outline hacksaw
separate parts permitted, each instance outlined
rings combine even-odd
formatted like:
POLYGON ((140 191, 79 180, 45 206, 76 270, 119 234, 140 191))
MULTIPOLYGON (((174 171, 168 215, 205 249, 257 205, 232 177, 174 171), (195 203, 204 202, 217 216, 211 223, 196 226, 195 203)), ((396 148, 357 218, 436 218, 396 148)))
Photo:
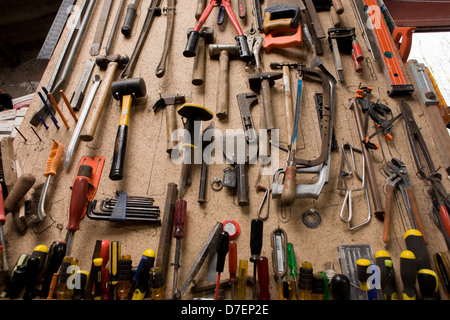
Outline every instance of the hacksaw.
POLYGON ((377 0, 353 0, 352 2, 355 15, 357 16, 361 31, 372 54, 374 61, 381 62, 388 87, 388 96, 398 96, 411 95, 414 90, 414 86, 408 83, 401 67, 398 56, 389 31, 387 27, 377 0))

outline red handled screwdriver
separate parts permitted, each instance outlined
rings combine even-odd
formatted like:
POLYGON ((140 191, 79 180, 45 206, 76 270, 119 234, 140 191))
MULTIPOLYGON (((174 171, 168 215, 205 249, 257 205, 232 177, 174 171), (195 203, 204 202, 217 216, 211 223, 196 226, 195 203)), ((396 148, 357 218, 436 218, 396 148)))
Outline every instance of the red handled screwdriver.
POLYGON ((219 291, 220 287, 220 276, 224 269, 225 260, 229 250, 229 236, 228 232, 224 231, 223 230, 219 236, 217 247, 217 261, 216 268, 217 276, 215 292, 214 300, 217 300, 218 298, 219 291))
POLYGON ((174 300, 178 290, 177 286, 178 272, 180 256, 180 249, 181 239, 184 238, 184 231, 185 223, 187 208, 187 202, 181 199, 176 201, 173 221, 175 229, 173 235, 176 240, 175 260, 174 264, 173 287, 172 296, 173 294, 174 300))
POLYGON ((237 244, 234 240, 229 242, 229 246, 228 259, 229 257, 228 264, 230 277, 229 282, 231 285, 231 299, 234 300, 235 293, 234 292, 235 286, 238 281, 237 276, 237 244))

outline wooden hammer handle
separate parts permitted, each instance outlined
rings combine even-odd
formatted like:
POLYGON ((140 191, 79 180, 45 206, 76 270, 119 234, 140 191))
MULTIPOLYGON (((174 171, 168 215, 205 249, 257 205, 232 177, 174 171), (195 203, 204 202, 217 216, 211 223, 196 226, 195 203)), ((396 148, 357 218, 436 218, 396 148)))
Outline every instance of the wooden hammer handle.
POLYGON ((206 50, 205 39, 204 37, 200 37, 199 39, 196 56, 194 58, 194 62, 192 78, 192 84, 198 86, 203 85, 205 76, 206 56, 206 50))
POLYGON ((227 51, 223 50, 220 54, 219 63, 218 86, 217 90, 216 111, 216 116, 220 119, 226 119, 228 115, 228 106, 229 84, 229 55, 227 51))
POLYGON ((271 104, 270 84, 268 79, 263 79, 261 82, 261 90, 263 107, 265 111, 266 125, 266 129, 269 130, 275 129, 275 126, 273 112, 271 104))
POLYGON ((82 133, 80 135, 80 140, 85 141, 93 141, 97 126, 102 114, 102 112, 107 101, 111 96, 110 91, 111 85, 114 79, 115 73, 118 67, 118 63, 114 62, 110 62, 107 67, 104 79, 101 84, 97 93, 96 98, 93 103, 90 109, 89 114, 83 127, 82 133))
POLYGON ((175 141, 171 139, 172 135, 172 133, 176 131, 177 127, 177 120, 175 106, 173 105, 167 105, 166 108, 166 125, 167 145, 166 152, 170 154, 177 144, 177 141, 175 141))
POLYGON ((394 191, 395 187, 389 184, 385 184, 385 193, 386 191, 385 200, 385 214, 384 218, 383 237, 383 243, 388 243, 389 239, 391 215, 392 215, 392 208, 394 196, 394 191))

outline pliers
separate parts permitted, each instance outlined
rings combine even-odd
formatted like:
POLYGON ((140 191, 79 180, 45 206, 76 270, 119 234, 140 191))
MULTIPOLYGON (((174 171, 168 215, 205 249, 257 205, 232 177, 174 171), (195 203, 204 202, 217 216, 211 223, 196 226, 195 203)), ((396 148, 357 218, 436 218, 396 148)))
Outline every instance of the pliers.
POLYGON ((195 57, 199 40, 201 35, 199 31, 202 27, 211 13, 212 9, 215 7, 223 7, 227 13, 238 35, 235 38, 239 47, 240 56, 241 60, 248 62, 253 57, 249 49, 247 41, 247 36, 243 32, 237 19, 231 7, 230 0, 210 0, 201 15, 192 31, 191 30, 188 36, 188 39, 185 50, 182 52, 185 57, 195 57))
MULTIPOLYGON (((386 202, 390 201, 390 203, 386 203, 386 213, 389 209, 389 215, 390 213, 391 204, 393 197, 393 193, 395 189, 395 186, 398 186, 401 192, 402 198, 410 220, 413 229, 418 229, 422 233, 425 243, 429 243, 424 231, 423 224, 420 216, 416 199, 406 165, 398 159, 392 157, 392 160, 387 162, 387 167, 383 168, 387 172, 389 176, 386 184, 394 188, 386 187, 386 202), (396 181, 397 177, 400 180, 396 181)), ((385 230, 389 227, 386 223, 386 218, 385 221, 385 230)), ((382 240, 385 240, 384 235, 382 240)))

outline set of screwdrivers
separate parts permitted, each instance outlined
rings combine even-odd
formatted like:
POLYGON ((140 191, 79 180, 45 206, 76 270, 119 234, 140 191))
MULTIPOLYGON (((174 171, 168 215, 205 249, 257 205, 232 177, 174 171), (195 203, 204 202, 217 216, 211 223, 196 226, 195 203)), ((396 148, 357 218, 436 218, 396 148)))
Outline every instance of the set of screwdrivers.
POLYGON ((78 259, 65 255, 67 244, 63 241, 54 241, 49 248, 44 245, 39 245, 34 248, 31 254, 23 254, 19 256, 8 280, 5 289, 0 293, 0 298, 31 300, 35 299, 60 300, 142 300, 147 297, 157 301, 164 297, 165 285, 161 273, 161 268, 154 265, 155 259, 155 252, 151 249, 145 250, 137 266, 133 267, 133 262, 130 254, 121 254, 121 244, 117 241, 98 240, 94 249, 90 270, 81 269, 78 259))

